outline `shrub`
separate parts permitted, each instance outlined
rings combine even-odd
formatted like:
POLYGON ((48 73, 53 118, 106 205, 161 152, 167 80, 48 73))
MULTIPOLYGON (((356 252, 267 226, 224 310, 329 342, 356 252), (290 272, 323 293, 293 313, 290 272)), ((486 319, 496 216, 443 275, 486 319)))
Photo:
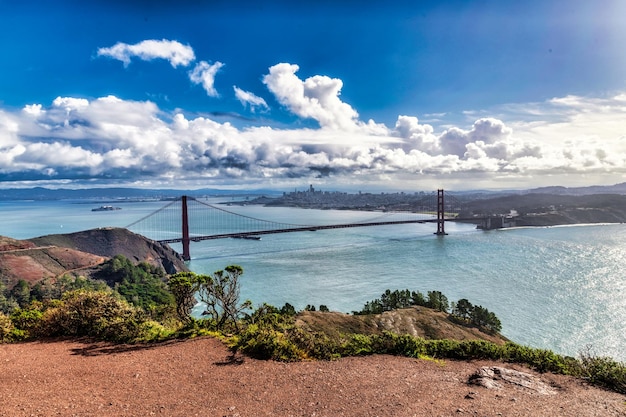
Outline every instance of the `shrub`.
POLYGON ((25 336, 29 337, 37 335, 38 329, 41 325, 43 314, 41 308, 43 307, 38 303, 33 303, 30 308, 22 309, 17 309, 11 314, 10 318, 14 327, 17 329, 24 331, 25 336))
POLYGON ((591 353, 589 347, 587 350, 581 353, 574 370, 575 375, 586 379, 592 384, 601 386, 626 395, 626 364, 618 362, 609 357, 599 357, 591 353))
POLYGON ((342 343, 340 351, 342 356, 360 356, 369 355, 373 354, 373 346, 372 339, 370 336, 362 334, 352 334, 347 336, 346 340, 342 343))
POLYGON ((133 307, 123 300, 116 297, 112 294, 107 292, 93 292, 78 290, 64 294, 62 301, 59 305, 45 310, 43 314, 41 326, 39 330, 42 336, 87 336, 102 340, 107 340, 121 342, 128 342, 136 340, 142 336, 142 332, 145 328, 145 319, 141 310, 133 307))
POLYGON ((299 359, 313 359, 330 360, 340 357, 339 348, 338 343, 328 337, 326 334, 318 332, 310 332, 294 326, 286 330, 285 333, 286 337, 296 346, 297 350, 302 357, 299 359))
POLYGON ((305 358, 305 354, 292 342, 288 338, 284 331, 276 329, 272 326, 260 324, 251 324, 239 335, 236 347, 245 353, 253 357, 261 359, 270 359, 280 361, 296 361, 305 358))
POLYGON ((25 338, 24 332, 20 330, 15 328, 13 324, 11 319, 7 316, 4 313, 0 312, 0 343, 6 343, 21 340, 25 338))

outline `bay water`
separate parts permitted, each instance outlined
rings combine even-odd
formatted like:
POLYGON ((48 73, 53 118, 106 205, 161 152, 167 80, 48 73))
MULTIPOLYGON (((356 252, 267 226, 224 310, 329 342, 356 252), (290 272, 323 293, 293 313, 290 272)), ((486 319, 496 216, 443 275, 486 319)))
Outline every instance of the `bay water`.
MULTIPOLYGON (((364 303, 378 297, 387 289, 407 289, 425 292, 432 290, 442 291, 451 302, 465 298, 494 312, 502 321, 502 334, 518 343, 574 356, 588 349, 595 354, 626 361, 626 225, 618 224, 478 231, 474 225, 447 222, 445 238, 433 235, 436 226, 432 224, 382 226, 267 235, 260 240, 226 239, 191 243, 190 269, 197 273, 210 273, 235 263, 244 267, 241 296, 257 306, 264 302, 280 307, 288 302, 300 310, 309 304, 347 313, 361 309, 364 303)), ((115 211, 91 212, 99 203, 79 201, 16 201, 0 203, 0 235, 21 239, 56 233, 67 233, 98 227, 124 227, 164 206, 162 201, 110 203, 123 209, 115 211)), ((312 210, 289 208, 273 208, 248 205, 227 208, 248 216, 286 223, 310 224, 332 224, 363 221, 381 214, 356 211, 312 210)), ((180 245, 172 244, 173 248, 180 251, 180 245)))

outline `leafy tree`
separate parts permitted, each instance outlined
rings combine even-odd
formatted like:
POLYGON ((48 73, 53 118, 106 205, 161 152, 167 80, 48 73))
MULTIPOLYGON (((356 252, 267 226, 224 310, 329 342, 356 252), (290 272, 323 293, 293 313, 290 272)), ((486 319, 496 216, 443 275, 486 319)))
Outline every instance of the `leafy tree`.
POLYGON ((474 325, 492 332, 501 332, 501 323, 494 313, 478 305, 473 308, 471 312, 470 318, 470 322, 474 325))
POLYGON ((285 305, 280 309, 280 313, 287 316, 294 316, 298 313, 297 312, 294 306, 289 303, 285 303, 285 305))
POLYGON ((322 312, 329 312, 329 310, 327 306, 322 304, 322 305, 319 306, 319 311, 322 312))
POLYGON ((411 294, 409 290, 401 290, 390 291, 388 288, 381 296, 380 300, 384 311, 389 311, 395 309, 404 308, 408 307, 412 305, 411 300, 411 294))
POLYGON ((460 299, 454 305, 452 309, 452 314, 455 316, 465 320, 468 320, 472 314, 474 306, 466 299, 460 299))
POLYGON ((191 310, 196 302, 195 296, 198 286, 196 273, 191 272, 182 272, 170 276, 168 283, 169 289, 174 298, 176 306, 176 312, 180 320, 184 322, 188 322, 191 321, 191 310))
POLYGON ((428 291, 427 296, 428 296, 427 307, 443 312, 447 312, 449 308, 449 302, 447 298, 444 294, 439 291, 428 291))
POLYGON ((174 295, 176 301, 177 313, 182 320, 187 321, 191 320, 190 312, 195 302, 196 295, 206 306, 203 315, 209 316, 215 323, 218 329, 223 329, 228 323, 238 329, 238 321, 243 312, 251 308, 251 302, 247 300, 239 304, 240 290, 240 279, 244 269, 237 265, 231 265, 222 270, 217 271, 212 275, 199 275, 192 273, 181 273, 173 275, 170 279, 169 284, 170 290, 174 295))
POLYGON ((251 301, 247 300, 239 305, 240 289, 240 284, 239 279, 243 272, 243 268, 237 265, 231 265, 222 270, 216 271, 212 276, 208 275, 197 275, 199 286, 198 295, 201 301, 206 304, 206 310, 203 314, 210 316, 216 323, 217 327, 221 329, 228 323, 233 325, 238 330, 237 322, 241 313, 251 308, 251 301))
POLYGON ((422 293, 418 291, 413 291, 411 294, 411 303, 412 305, 421 306, 426 306, 427 302, 426 299, 422 293))
POLYGON ((307 304, 304 310, 307 311, 316 311, 316 307, 314 305, 308 304, 307 304))

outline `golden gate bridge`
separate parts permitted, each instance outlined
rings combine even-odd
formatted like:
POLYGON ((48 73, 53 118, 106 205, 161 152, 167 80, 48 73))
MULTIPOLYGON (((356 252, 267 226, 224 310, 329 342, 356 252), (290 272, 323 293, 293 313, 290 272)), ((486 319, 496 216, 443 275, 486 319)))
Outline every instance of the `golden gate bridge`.
POLYGON ((187 261, 191 259, 190 250, 190 242, 228 238, 238 238, 259 239, 263 235, 334 229, 420 223, 436 223, 437 227, 435 235, 445 236, 445 221, 471 220, 458 218, 458 214, 462 211, 460 202, 453 197, 444 198, 444 190, 437 190, 436 194, 427 195, 412 205, 413 209, 405 211, 383 211, 374 218, 358 222, 317 225, 296 224, 271 220, 266 220, 243 214, 184 195, 155 211, 125 227, 130 230, 162 243, 182 243, 182 258, 187 261))

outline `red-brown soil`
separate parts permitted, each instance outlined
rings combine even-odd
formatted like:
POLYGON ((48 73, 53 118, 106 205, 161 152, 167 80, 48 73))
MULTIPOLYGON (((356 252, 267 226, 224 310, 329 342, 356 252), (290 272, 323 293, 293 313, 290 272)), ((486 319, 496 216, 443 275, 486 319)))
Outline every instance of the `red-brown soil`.
POLYGON ((336 361, 285 363, 256 360, 230 353, 219 341, 208 337, 148 346, 122 346, 76 341, 58 341, 0 345, 0 417, 42 416, 313 416, 626 416, 626 398, 622 395, 589 386, 580 380, 560 375, 539 374, 517 365, 481 361, 469 362, 420 360, 382 355, 341 359, 336 361), (468 384, 468 378, 483 366, 498 366, 522 371, 546 384, 551 392, 545 393, 516 384, 502 383, 498 390, 468 384))

